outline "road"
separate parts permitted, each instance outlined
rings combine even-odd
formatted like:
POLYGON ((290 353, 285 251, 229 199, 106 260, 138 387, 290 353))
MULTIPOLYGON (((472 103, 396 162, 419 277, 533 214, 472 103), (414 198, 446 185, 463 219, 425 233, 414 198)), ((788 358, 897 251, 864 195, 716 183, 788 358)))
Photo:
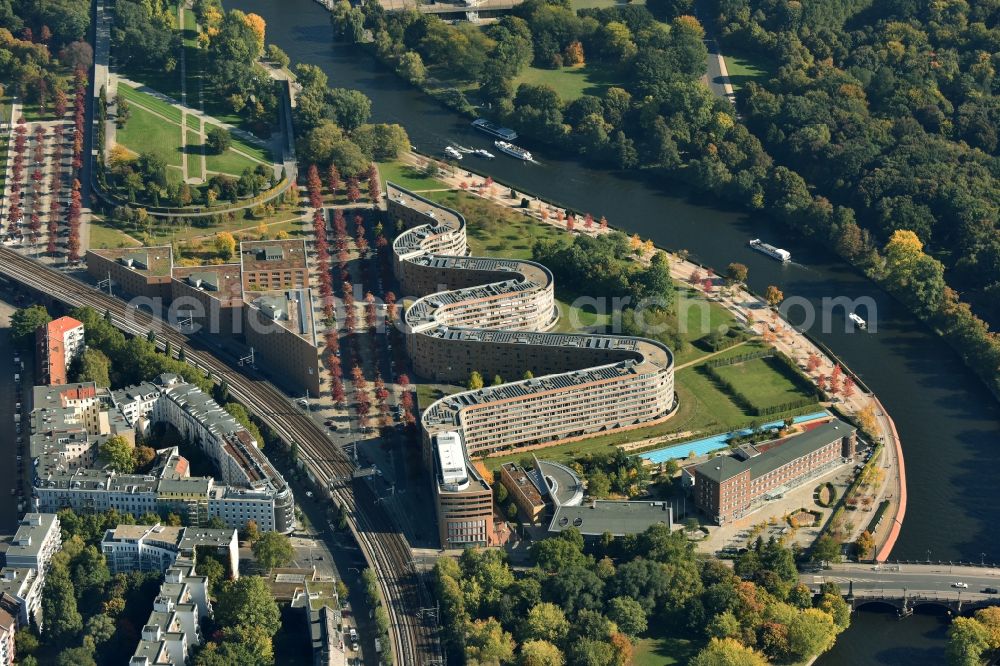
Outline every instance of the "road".
POLYGON ((717 40, 710 38, 705 40, 705 44, 708 50, 707 67, 707 84, 715 96, 721 99, 726 99, 735 105, 736 100, 734 90, 730 82, 726 65, 717 40))
POLYGON ((1000 568, 941 564, 907 564, 874 566, 870 564, 839 564, 815 573, 802 573, 800 580, 816 589, 822 582, 836 582, 846 591, 852 581, 855 594, 870 592, 884 593, 898 592, 900 597, 904 589, 909 594, 935 594, 957 599, 960 591, 962 599, 1000 598, 1000 594, 982 592, 986 587, 1000 589, 1000 568), (959 582, 967 584, 969 588, 956 588, 951 585, 959 582))
MULTIPOLYGON (((5 443, 0 449, 0 497, 5 498, 0 504, 0 536, 12 535, 15 530, 21 513, 15 496, 10 495, 11 490, 23 484, 22 465, 16 462, 16 455, 24 456, 28 436, 25 432, 17 433, 14 418, 17 402, 24 403, 25 390, 29 391, 32 384, 30 361, 25 363, 27 372, 14 363, 14 350, 10 341, 9 317, 14 312, 14 307, 0 300, 0 442, 5 443), (14 382, 14 373, 20 374, 20 382, 14 382)), ((21 431, 28 430, 25 423, 21 431)), ((22 362, 31 357, 21 357, 22 362)), ((22 410, 22 420, 26 412, 22 410)))
POLYGON ((169 341, 175 353, 184 348, 188 363, 208 372, 216 381, 226 378, 232 395, 266 423, 286 445, 297 443, 304 469, 326 489, 332 501, 346 510, 350 529, 378 578, 380 590, 390 621, 390 639, 397 664, 430 664, 441 658, 434 626, 419 619, 420 599, 413 570, 412 552, 404 537, 397 531, 381 505, 371 501, 356 501, 351 477, 354 467, 341 450, 333 445, 326 431, 304 412, 295 408, 291 399, 261 377, 233 370, 231 365, 161 321, 64 274, 21 256, 6 248, 0 248, 0 273, 70 306, 87 305, 101 312, 108 311, 117 327, 132 335, 145 335, 150 329, 157 332, 157 344, 161 349, 169 341))

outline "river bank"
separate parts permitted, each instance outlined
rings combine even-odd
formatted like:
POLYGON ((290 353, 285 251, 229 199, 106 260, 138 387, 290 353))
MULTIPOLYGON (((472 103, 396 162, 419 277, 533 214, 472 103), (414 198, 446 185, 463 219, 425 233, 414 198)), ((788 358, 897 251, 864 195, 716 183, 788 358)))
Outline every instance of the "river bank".
MULTIPOLYGON (((763 337, 769 337, 774 348, 788 357, 817 384, 820 377, 830 377, 838 366, 846 374, 853 374, 839 359, 835 359, 803 333, 797 330, 761 297, 742 284, 735 288, 715 290, 721 283, 721 277, 713 268, 699 264, 678 253, 654 245, 643 249, 637 260, 646 263, 655 251, 664 250, 670 257, 671 276, 724 307, 738 320, 763 337), (811 369, 808 362, 810 356, 818 357, 821 364, 811 369), (706 281, 710 281, 712 293, 706 292, 706 281)), ((884 500, 890 502, 886 514, 892 520, 883 520, 874 534, 876 558, 881 561, 888 557, 898 538, 905 514, 907 501, 902 447, 893 421, 876 397, 863 383, 858 383, 859 390, 848 398, 834 398, 838 410, 856 418, 866 408, 877 414, 877 439, 883 443, 880 465, 886 470, 884 482, 874 496, 874 507, 884 500)), ((591 229, 585 228, 579 212, 548 202, 464 167, 456 169, 430 157, 411 152, 402 161, 419 170, 431 161, 438 165, 437 179, 453 190, 467 192, 567 232, 595 235, 616 230, 612 225, 604 228, 594 222, 591 229)), ((847 540, 854 540, 865 527, 863 523, 856 526, 847 540)))

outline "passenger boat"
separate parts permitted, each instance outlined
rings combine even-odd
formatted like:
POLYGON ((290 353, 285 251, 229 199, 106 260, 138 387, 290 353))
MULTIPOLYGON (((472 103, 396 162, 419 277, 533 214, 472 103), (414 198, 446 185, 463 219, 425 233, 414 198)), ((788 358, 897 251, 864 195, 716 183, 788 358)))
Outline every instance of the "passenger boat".
POLYGON ((503 141, 495 141, 495 146, 501 151, 513 157, 526 161, 532 161, 532 156, 530 152, 513 144, 503 141))
POLYGON ((474 127, 485 133, 503 140, 512 141, 518 139, 518 134, 513 130, 509 128, 505 128, 485 119, 481 118, 471 122, 474 127))
POLYGON ((785 250, 763 242, 759 239, 754 239, 749 242, 749 246, 758 251, 784 263, 791 261, 791 256, 789 252, 785 250))
POLYGON ((848 316, 851 321, 860 329, 866 329, 867 325, 866 321, 861 317, 855 313, 851 312, 848 316))
POLYGON ((473 155, 487 159, 494 159, 495 155, 484 149, 477 149, 473 151, 473 155))
POLYGON ((450 158, 457 160, 463 159, 463 154, 452 146, 448 146, 444 148, 444 154, 450 158))

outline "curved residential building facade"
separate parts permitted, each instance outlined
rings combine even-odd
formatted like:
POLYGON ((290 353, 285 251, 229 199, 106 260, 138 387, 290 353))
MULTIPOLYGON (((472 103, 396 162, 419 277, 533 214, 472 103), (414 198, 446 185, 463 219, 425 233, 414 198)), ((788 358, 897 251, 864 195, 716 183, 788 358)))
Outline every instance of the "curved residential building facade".
POLYGON ((404 314, 409 354, 419 375, 443 382, 464 383, 474 369, 486 377, 521 377, 530 370, 534 378, 451 395, 432 404, 423 413, 425 461, 436 472, 439 530, 443 547, 486 544, 493 528, 491 490, 469 462, 469 458, 514 452, 651 424, 671 417, 676 407, 673 354, 664 344, 648 339, 613 335, 550 333, 558 319, 551 271, 531 261, 468 257, 465 220, 460 214, 387 183, 387 205, 391 223, 400 221, 408 228, 394 241, 395 273, 406 293, 426 294, 411 304, 404 314))

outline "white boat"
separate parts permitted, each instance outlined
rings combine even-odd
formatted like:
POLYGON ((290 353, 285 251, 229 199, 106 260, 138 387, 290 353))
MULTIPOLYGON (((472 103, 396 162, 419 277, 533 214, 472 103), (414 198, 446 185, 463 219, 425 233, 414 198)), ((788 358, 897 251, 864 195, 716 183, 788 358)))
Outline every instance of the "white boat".
POLYGON ((472 152, 476 156, 488 159, 494 159, 495 155, 484 149, 477 149, 472 152))
POLYGON ((513 157, 526 161, 532 161, 532 156, 530 152, 526 150, 508 142, 497 140, 494 145, 501 151, 513 157))
POLYGON ((463 154, 452 146, 446 146, 443 151, 445 155, 453 159, 458 160, 463 159, 463 154))
POLYGON ((789 252, 785 250, 763 242, 759 239, 754 239, 749 242, 749 246, 758 251, 784 263, 791 261, 791 256, 789 252))
POLYGON ((848 316, 851 321, 860 329, 866 329, 867 325, 866 321, 857 314, 852 312, 848 316))

